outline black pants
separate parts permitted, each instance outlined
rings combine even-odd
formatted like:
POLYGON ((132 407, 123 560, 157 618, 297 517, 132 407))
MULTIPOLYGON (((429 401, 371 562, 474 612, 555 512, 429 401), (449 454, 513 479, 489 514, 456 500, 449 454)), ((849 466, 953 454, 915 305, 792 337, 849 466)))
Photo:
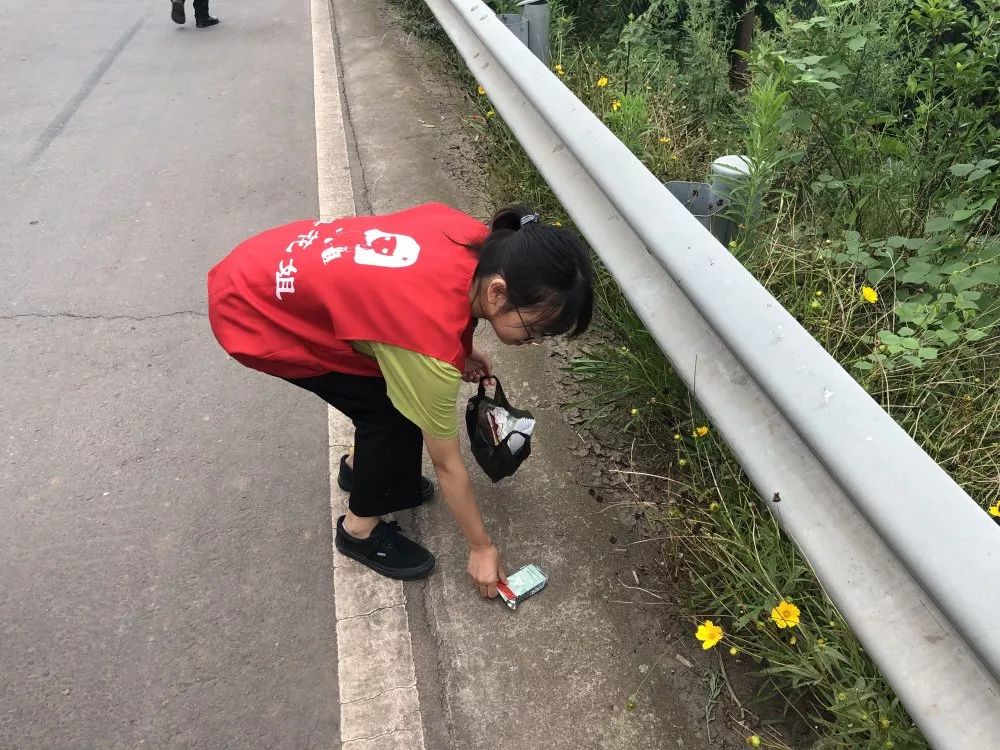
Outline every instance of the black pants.
POLYGON ((196 19, 201 19, 209 16, 209 0, 192 0, 193 8, 196 19))
POLYGON ((387 396, 385 379, 378 377, 367 377, 335 373, 301 379, 288 379, 292 383, 314 393, 349 418, 355 426, 355 445, 353 467, 353 483, 349 503, 350 512, 362 517, 373 517, 418 506, 421 502, 420 485, 423 440, 421 430, 398 411, 387 396))

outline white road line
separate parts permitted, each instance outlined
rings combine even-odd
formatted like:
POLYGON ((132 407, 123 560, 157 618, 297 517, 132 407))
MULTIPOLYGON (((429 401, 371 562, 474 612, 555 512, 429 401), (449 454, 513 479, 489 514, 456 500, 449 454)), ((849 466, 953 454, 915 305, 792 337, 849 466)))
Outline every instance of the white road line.
MULTIPOLYGON (((342 750, 421 750, 425 748, 411 642, 402 583, 384 578, 333 550, 342 750)), ((333 42, 329 0, 311 0, 319 208, 320 220, 354 215, 355 207, 339 86, 339 72, 333 42)), ((329 414, 330 504, 334 528, 346 505, 347 495, 338 489, 336 479, 341 456, 353 440, 353 427, 347 418, 331 408, 329 414)))

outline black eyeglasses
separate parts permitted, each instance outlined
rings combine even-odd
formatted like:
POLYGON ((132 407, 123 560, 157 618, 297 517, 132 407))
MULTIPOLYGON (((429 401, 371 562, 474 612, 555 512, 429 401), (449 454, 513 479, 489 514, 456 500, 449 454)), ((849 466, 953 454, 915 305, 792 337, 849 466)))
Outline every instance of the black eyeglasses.
POLYGON ((552 334, 543 333, 537 334, 532 332, 531 328, 526 324, 522 316, 518 307, 509 294, 509 283, 508 286, 507 298, 511 305, 517 313, 520 322, 527 336, 522 341, 523 344, 534 340, 543 339, 552 334))
POLYGON ((525 322, 516 304, 511 299, 511 303, 518 315, 521 324, 527 335, 521 342, 526 343, 538 338, 542 338, 542 335, 537 336, 532 334, 531 330, 525 322))

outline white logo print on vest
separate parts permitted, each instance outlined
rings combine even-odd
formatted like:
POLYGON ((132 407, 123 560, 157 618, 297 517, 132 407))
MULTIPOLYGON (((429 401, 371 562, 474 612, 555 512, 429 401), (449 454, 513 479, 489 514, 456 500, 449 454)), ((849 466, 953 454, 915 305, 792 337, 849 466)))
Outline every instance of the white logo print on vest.
POLYGON ((416 262, 420 252, 420 246, 413 238, 405 235, 386 233, 377 229, 368 230, 363 233, 338 229, 335 236, 324 240, 325 247, 321 255, 324 265, 341 258, 344 253, 352 252, 356 264, 389 268, 401 268, 411 266, 416 262))

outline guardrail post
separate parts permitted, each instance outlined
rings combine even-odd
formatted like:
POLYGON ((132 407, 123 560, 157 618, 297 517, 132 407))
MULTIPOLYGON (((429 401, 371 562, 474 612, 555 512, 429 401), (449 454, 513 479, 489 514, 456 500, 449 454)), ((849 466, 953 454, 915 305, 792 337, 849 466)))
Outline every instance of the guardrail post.
POLYGON ((525 16, 520 14, 498 14, 498 18, 511 33, 523 44, 527 46, 529 42, 528 22, 525 16))
POLYGON ((542 63, 548 66, 550 61, 550 8, 547 0, 523 0, 517 4, 522 8, 528 27, 528 40, 527 45, 533 54, 540 59, 542 63))

